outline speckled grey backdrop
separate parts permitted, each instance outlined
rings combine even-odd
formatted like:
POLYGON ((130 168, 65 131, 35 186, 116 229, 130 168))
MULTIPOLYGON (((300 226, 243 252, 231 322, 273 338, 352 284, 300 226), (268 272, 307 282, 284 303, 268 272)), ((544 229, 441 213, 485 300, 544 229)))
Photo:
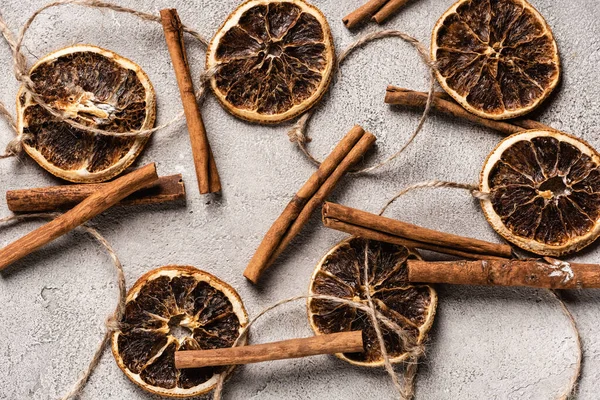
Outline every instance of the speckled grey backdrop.
MULTIPOLYGON (((314 169, 285 135, 289 125, 266 127, 247 124, 228 115, 211 97, 202 109, 224 187, 224 195, 218 202, 198 195, 186 129, 183 123, 156 135, 137 163, 157 162, 161 174, 183 173, 188 189, 187 205, 115 208, 94 219, 94 223, 114 246, 124 264, 129 285, 149 269, 168 264, 190 264, 218 275, 238 289, 251 315, 279 299, 306 292, 311 271, 322 255, 345 235, 323 228, 316 215, 258 288, 251 286, 241 274, 262 236, 294 192, 314 169)), ((573 373, 576 346, 569 325, 556 303, 544 291, 447 287, 439 288, 440 304, 427 355, 419 371, 417 386, 419 399, 555 399, 573 373)), ((54 399, 65 393, 85 367, 103 332, 105 318, 114 307, 117 292, 112 266, 106 253, 84 234, 72 233, 14 266, 0 277, 0 399, 54 399)), ((383 99, 387 83, 422 90, 427 88, 426 70, 410 46, 392 38, 371 45, 351 57, 343 68, 343 75, 320 106, 311 126, 311 150, 322 158, 352 125, 358 123, 378 135, 376 160, 388 156, 401 146, 417 123, 418 113, 385 106, 383 99)), ((374 211, 404 185, 433 178, 475 183, 485 156, 501 138, 497 133, 439 116, 432 116, 413 145, 392 164, 371 175, 344 179, 331 198, 348 205, 374 211)), ((111 12, 68 6, 43 12, 24 42, 30 61, 52 50, 75 43, 90 43, 109 48, 139 63, 149 75, 158 93, 159 122, 170 120, 182 107, 160 26, 111 12)), ((545 15, 557 38, 564 68, 562 87, 539 114, 541 121, 579 136, 600 147, 597 131, 600 88, 597 65, 600 61, 600 3, 593 0, 562 1, 534 0, 534 5, 545 15)), ((225 389, 227 399, 393 399, 392 385, 383 371, 355 368, 327 355, 306 359, 265 363, 240 368, 225 389)), ((462 191, 441 189, 409 194, 390 210, 389 215, 436 229, 493 241, 500 240, 487 224, 476 202, 462 191)), ((567 293, 568 302, 581 328, 585 357, 579 399, 597 399, 600 374, 599 291, 567 293)), ((239 0, 127 0, 122 4, 157 13, 163 7, 177 7, 183 21, 210 37, 239 0)), ((107 352, 84 392, 83 399, 155 399, 128 381, 107 352)), ((311 335, 303 304, 294 304, 266 318, 254 329, 253 341, 261 342, 311 335)), ((405 30, 427 44, 433 24, 452 0, 415 0, 385 26, 405 30)), ((27 158, 0 161, 0 191, 60 183, 27 158)), ((365 0, 313 0, 329 18, 338 50, 374 26, 353 33, 346 30, 340 19, 365 0)), ((12 110, 17 89, 7 45, 0 43, 0 98, 12 110)), ((2 0, 0 9, 15 31, 44 1, 2 0)), ((36 222, 1 228, 0 245, 4 245, 37 226, 36 222)), ((188 48, 196 77, 203 64, 204 48, 189 40, 188 48)), ((574 259, 600 263, 595 245, 574 259)), ((0 121, 0 143, 7 143, 12 134, 6 124, 0 121)), ((0 216, 9 212, 0 202, 0 216)))

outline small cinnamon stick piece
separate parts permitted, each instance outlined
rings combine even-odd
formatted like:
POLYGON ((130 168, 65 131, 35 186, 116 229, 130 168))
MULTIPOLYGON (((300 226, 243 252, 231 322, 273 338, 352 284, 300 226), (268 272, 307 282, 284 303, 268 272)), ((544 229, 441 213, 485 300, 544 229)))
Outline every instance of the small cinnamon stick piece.
MULTIPOLYGON (((537 121, 522 119, 509 120, 511 122, 497 121, 479 117, 467 111, 461 106, 448 98, 445 93, 435 93, 432 105, 433 109, 442 113, 458 118, 464 119, 476 124, 495 130, 507 135, 519 132, 528 129, 534 129, 555 130, 537 121)), ((407 89, 392 86, 388 86, 386 92, 385 103, 389 104, 406 106, 424 108, 426 104, 428 95, 427 93, 414 91, 407 89)))
POLYGON ((369 0, 369 1, 346 16, 342 20, 345 26, 349 29, 351 29, 359 25, 364 22, 386 4, 389 0, 369 0))
POLYGON ((119 178, 107 184, 100 190, 92 194, 72 209, 0 250, 0 271, 16 261, 63 235, 101 213, 126 197, 138 190, 149 185, 158 179, 155 164, 151 163, 137 170, 119 178))
POLYGON ((497 244, 437 231, 359 210, 333 203, 326 202, 322 209, 323 222, 327 227, 370 239, 379 240, 458 256, 463 256, 467 258, 482 258, 486 259, 499 258, 510 258, 512 253, 511 247, 503 244, 497 244))
POLYGON ((409 260, 407 264, 408 272, 408 278, 410 282, 473 285, 522 286, 553 289, 571 289, 600 288, 600 265, 571 263, 555 260, 548 262, 537 260, 493 260, 471 261, 431 262, 409 260))
POLYGON ((192 350, 175 352, 175 367, 179 369, 188 368, 199 368, 211 366, 237 365, 310 356, 323 354, 352 353, 364 351, 361 331, 352 331, 331 334, 319 335, 313 337, 288 340, 263 344, 207 350, 192 350))
POLYGON ((160 11, 161 19, 167 45, 171 58, 180 92, 189 133, 198 183, 201 194, 213 193, 221 191, 221 183, 212 151, 210 147, 200 109, 196 100, 194 88, 191 76, 184 43, 182 25, 176 10, 172 9, 164 9, 160 11))
MULTIPOLYGON (((68 209, 73 207, 95 192, 104 188, 108 183, 98 184, 80 184, 16 190, 7 191, 6 196, 8 208, 13 212, 47 212, 68 209)), ((181 174, 161 177, 154 183, 135 192, 118 203, 118 205, 132 205, 155 204, 180 200, 185 198, 185 188, 181 174)))
POLYGON ((359 126, 355 126, 338 144, 317 170, 297 193, 268 231, 244 272, 244 276, 255 284, 262 274, 285 249, 292 240, 300 231, 315 210, 325 199, 335 187, 337 183, 353 164, 360 160, 376 140, 375 136, 365 131, 359 126))
POLYGON ((395 13, 407 3, 411 0, 389 0, 378 12, 373 15, 372 20, 379 24, 383 23, 386 20, 395 13))

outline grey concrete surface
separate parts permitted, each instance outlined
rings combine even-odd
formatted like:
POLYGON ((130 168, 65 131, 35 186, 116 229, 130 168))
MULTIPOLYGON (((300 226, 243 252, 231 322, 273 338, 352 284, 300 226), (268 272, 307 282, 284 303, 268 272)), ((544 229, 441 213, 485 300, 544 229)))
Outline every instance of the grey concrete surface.
MULTIPOLYGON (((215 274, 237 288, 252 315, 275 301, 306 292, 312 270, 322 255, 345 235, 324 228, 316 215, 258 288, 251 286, 241 274, 264 233, 295 191, 314 169, 285 135, 290 125, 267 127, 247 124, 228 115, 212 97, 202 108, 225 191, 221 200, 199 196, 184 122, 155 135, 136 165, 155 160, 162 175, 182 172, 189 192, 186 205, 114 208, 92 221, 113 245, 123 262, 129 286, 147 270, 169 264, 190 264, 215 274)), ((555 300, 542 290, 465 288, 439 287, 440 302, 426 357, 422 361, 417 380, 417 399, 553 399, 559 395, 571 377, 576 357, 573 333, 555 300)), ((87 364, 102 335, 104 320, 114 307, 117 293, 112 265, 106 253, 86 235, 74 232, 32 255, 0 276, 0 399, 57 399, 73 384, 87 364)), ((410 46, 395 39, 385 39, 360 50, 347 61, 342 76, 320 106, 311 126, 311 150, 322 158, 353 124, 359 123, 379 137, 371 162, 385 158, 401 146, 417 123, 418 113, 387 106, 382 102, 387 84, 426 90, 428 73, 410 46)), ((393 163, 367 176, 346 177, 333 194, 332 200, 375 212, 404 185, 433 178, 475 183, 485 157, 501 138, 497 133, 441 116, 432 116, 412 146, 393 163)), ((24 41, 29 60, 74 43, 89 43, 109 48, 141 64, 158 90, 158 122, 167 121, 180 110, 179 96, 160 26, 128 16, 73 6, 48 9, 38 19, 24 41)), ((532 0, 553 28, 561 52, 564 76, 561 87, 537 115, 543 122, 579 136, 600 148, 599 123, 600 2, 592 0, 532 0)), ((331 356, 266 363, 239 368, 227 385, 225 397, 231 399, 394 399, 392 384, 383 371, 353 367, 331 356)), ((500 240, 486 222, 477 203, 465 192, 447 189, 412 192, 393 206, 387 214, 432 228, 493 241, 500 240)), ((581 329, 585 358, 578 399, 599 399, 600 364, 599 291, 569 292, 566 297, 581 329)), ((239 0, 126 0, 121 4, 153 13, 164 7, 177 7, 183 21, 210 38, 239 0)), ((128 381, 107 351, 83 394, 82 399, 155 399, 128 381)), ((253 331, 253 341, 262 342, 311 335, 303 304, 293 304, 264 318, 253 331)), ((418 0, 384 26, 405 30, 428 45, 433 24, 453 0, 418 0)), ((0 161, 0 191, 59 183, 28 158, 0 161)), ((338 51, 375 25, 353 33, 346 30, 340 19, 365 0, 313 0, 329 18, 338 51)), ((14 112, 16 89, 8 47, 0 43, 0 99, 14 112)), ((46 1, 2 0, 0 10, 15 32, 32 12, 46 1)), ((40 224, 28 223, 1 227, 0 245, 5 245, 40 224)), ((196 77, 203 66, 204 48, 190 40, 188 48, 196 77)), ((600 262, 595 244, 571 260, 600 262)), ((7 143, 12 135, 7 125, 0 121, 0 143, 7 143)), ((0 201, 0 216, 9 215, 5 203, 0 201)))

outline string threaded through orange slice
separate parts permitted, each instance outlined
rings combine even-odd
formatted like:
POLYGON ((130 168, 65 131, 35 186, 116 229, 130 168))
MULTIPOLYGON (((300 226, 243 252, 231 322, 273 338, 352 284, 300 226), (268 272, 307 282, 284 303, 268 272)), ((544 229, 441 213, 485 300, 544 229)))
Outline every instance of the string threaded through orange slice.
MULTIPOLYGON (((45 102, 76 122, 91 127, 119 133, 150 129, 154 125, 156 112, 155 92, 146 74, 138 65, 110 51, 90 45, 75 45, 46 55, 31 68, 30 74, 35 90, 45 102)), ((54 175, 68 181, 82 183, 102 182, 117 176, 137 158, 148 140, 148 136, 120 137, 92 133, 76 128, 52 115, 33 100, 31 94, 21 88, 17 97, 17 127, 23 143, 24 150, 41 166, 54 175)))

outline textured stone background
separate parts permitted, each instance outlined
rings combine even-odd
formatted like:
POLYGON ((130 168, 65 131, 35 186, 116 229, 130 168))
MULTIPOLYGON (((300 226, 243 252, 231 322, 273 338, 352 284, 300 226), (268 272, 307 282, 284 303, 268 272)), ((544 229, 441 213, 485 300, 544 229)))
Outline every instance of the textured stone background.
MULTIPOLYGON (((183 173, 188 189, 187 205, 111 209, 93 222, 114 246, 124 264, 129 286, 147 270, 168 264, 190 264, 220 276, 239 291, 251 315, 279 299, 306 292, 311 272, 322 255, 345 235, 323 228, 317 215, 258 288, 251 286, 241 274, 262 236, 294 192, 313 171, 313 167, 286 137, 289 125, 266 127, 247 124, 228 115, 211 97, 202 109, 224 186, 224 195, 219 201, 199 196, 184 122, 156 135, 136 165, 156 161, 161 174, 183 173)), ((576 351, 572 332, 557 303, 543 290, 439 287, 440 303, 426 358, 422 361, 417 384, 419 399, 552 399, 559 395, 573 372, 576 351)), ((84 234, 72 233, 24 260, 0 276, 0 399, 54 399, 65 393, 86 366, 103 333, 105 318, 114 308, 117 291, 111 262, 105 252, 84 234)), ((379 136, 374 162, 391 154, 404 143, 418 120, 418 112, 385 106, 383 99, 387 83, 422 90, 427 88, 426 70, 410 46, 393 38, 372 44, 352 56, 343 68, 343 75, 323 101, 311 125, 311 150, 322 158, 352 125, 358 123, 379 136)), ((432 116, 413 145, 399 159, 371 175, 344 179, 332 196, 332 200, 375 212, 404 185, 433 178, 475 183, 486 155, 501 138, 500 134, 441 116, 432 116)), ((109 48, 139 63, 149 75, 158 93, 159 122, 167 121, 182 108, 160 26, 108 11, 69 6, 48 10, 39 17, 25 40, 29 61, 72 43, 89 43, 109 48)), ((600 148, 597 132, 600 89, 597 66, 600 61, 600 3, 593 0, 561 1, 533 0, 554 30, 562 56, 564 79, 558 91, 539 114, 541 121, 583 138, 600 148)), ((333 357, 320 357, 260 364, 239 368, 225 390, 228 399, 394 399, 391 383, 383 371, 355 368, 333 357)), ((390 209, 389 215, 433 228, 492 241, 500 240, 487 224, 477 203, 464 191, 439 189, 411 193, 390 209)), ((579 399, 597 399, 600 374, 599 291, 566 294, 582 331, 585 360, 579 399)), ((163 7, 177 7, 183 21, 210 38, 239 0, 177 0, 127 1, 122 4, 155 13, 163 7)), ((127 380, 107 351, 84 393, 83 399, 153 399, 127 380)), ((294 304, 263 319, 253 332, 253 341, 262 342, 311 335, 303 304, 294 304)), ((453 1, 421 0, 415 1, 385 26, 407 31, 428 45, 433 23, 453 1)), ((0 191, 60 183, 29 159, 0 161, 0 191)), ((341 50, 374 25, 357 32, 348 32, 341 23, 342 17, 365 0, 314 0, 330 20, 337 48, 341 50)), ((12 110, 17 89, 8 49, 4 42, 0 46, 0 98, 12 110)), ((0 9, 15 31, 44 1, 2 0, 0 9)), ((5 245, 35 227, 37 222, 1 228, 0 245, 5 245)), ((188 46, 196 77, 203 65, 204 47, 188 39, 188 46)), ((595 244, 573 260, 600 262, 595 244)), ((8 142, 12 134, 5 123, 0 121, 0 143, 8 142)), ((0 215, 9 214, 2 201, 0 215)))

